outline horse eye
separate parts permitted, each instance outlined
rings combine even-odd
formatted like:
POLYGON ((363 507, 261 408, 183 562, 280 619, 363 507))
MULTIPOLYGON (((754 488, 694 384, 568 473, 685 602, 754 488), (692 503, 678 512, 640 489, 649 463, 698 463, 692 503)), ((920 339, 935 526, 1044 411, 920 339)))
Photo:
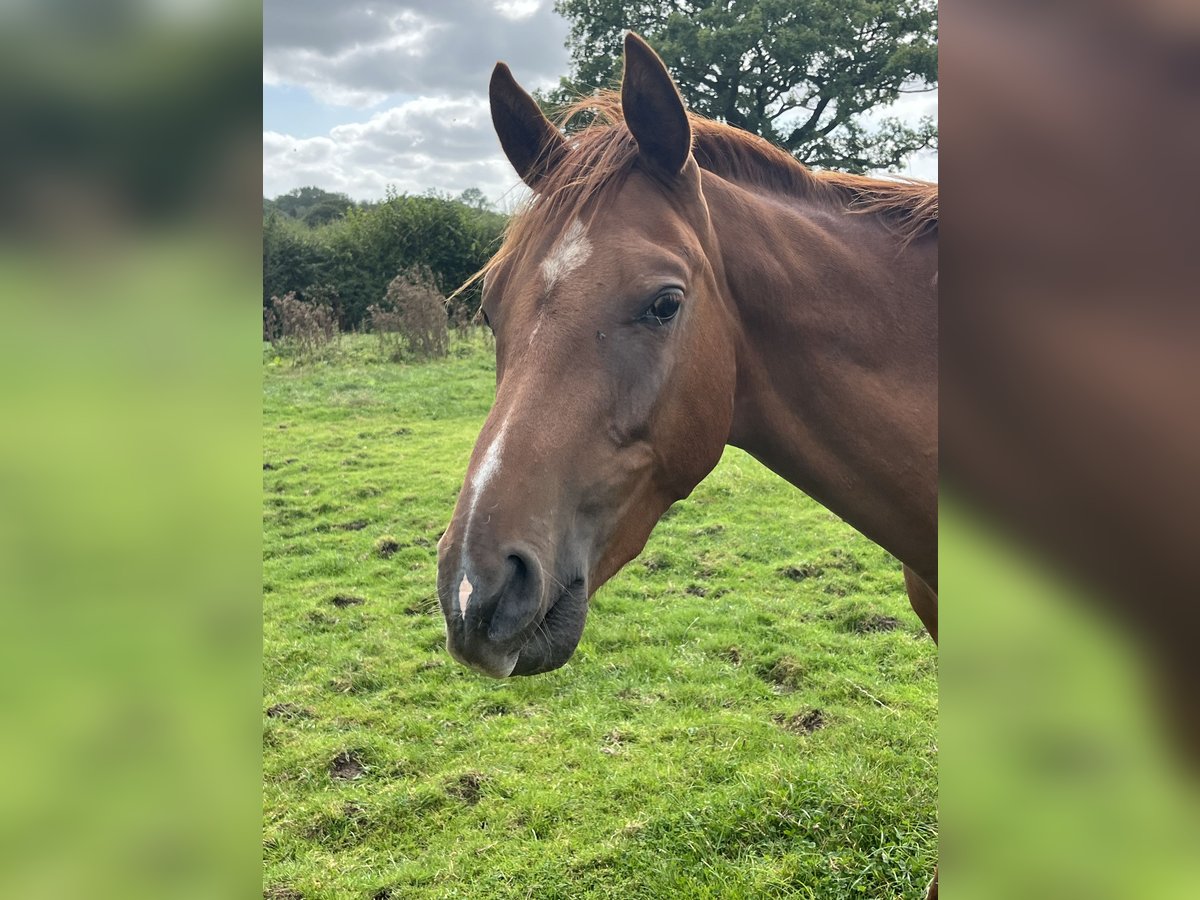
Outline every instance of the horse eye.
POLYGON ((661 293, 643 315, 643 319, 655 320, 660 324, 667 322, 675 317, 680 307, 682 300, 682 293, 676 289, 661 293))

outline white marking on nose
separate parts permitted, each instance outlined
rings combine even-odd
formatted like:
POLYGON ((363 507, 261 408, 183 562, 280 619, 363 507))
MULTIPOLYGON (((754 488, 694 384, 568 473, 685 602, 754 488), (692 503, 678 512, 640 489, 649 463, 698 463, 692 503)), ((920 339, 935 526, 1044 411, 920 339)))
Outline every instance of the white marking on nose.
POLYGON ((507 418, 502 424, 496 436, 486 451, 471 480, 473 493, 469 515, 473 516, 480 495, 497 473, 499 469, 508 422, 507 418))
POLYGON ((465 617, 469 600, 474 588, 464 573, 462 581, 459 586, 459 592, 458 596, 459 604, 462 614, 465 617))
MULTIPOLYGON (((500 466, 504 441, 509 420, 505 419, 492 442, 489 446, 470 480, 471 495, 468 508, 467 523, 463 538, 462 563, 466 565, 468 558, 468 546, 480 496, 497 473, 500 466)), ((460 584, 460 603, 463 602, 461 592, 462 588, 460 584)))
POLYGON ((592 245, 586 236, 584 226, 577 217, 573 222, 542 263, 541 268, 547 290, 551 289, 556 282, 584 263, 591 254, 592 245))

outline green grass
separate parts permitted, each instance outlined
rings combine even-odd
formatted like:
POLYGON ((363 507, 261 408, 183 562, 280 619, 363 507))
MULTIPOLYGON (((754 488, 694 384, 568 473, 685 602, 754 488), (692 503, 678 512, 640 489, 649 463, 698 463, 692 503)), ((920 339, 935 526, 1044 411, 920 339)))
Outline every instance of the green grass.
POLYGON ((267 353, 264 380, 264 896, 319 898, 604 898, 921 897, 936 854, 937 652, 907 605, 899 566, 891 557, 743 453, 730 448, 714 473, 663 519, 643 553, 596 596, 580 648, 563 670, 499 683, 464 670, 448 657, 435 597, 436 543, 450 516, 470 451, 493 396, 492 350, 479 340, 456 340, 449 359, 419 366, 378 362, 368 339, 356 338, 331 360, 297 368, 267 353))

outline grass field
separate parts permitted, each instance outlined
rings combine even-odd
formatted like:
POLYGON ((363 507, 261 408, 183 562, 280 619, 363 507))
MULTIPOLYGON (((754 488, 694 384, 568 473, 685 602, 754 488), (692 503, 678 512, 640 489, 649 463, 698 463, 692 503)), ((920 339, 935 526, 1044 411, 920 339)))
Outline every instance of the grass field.
POLYGON ((663 519, 643 553, 596 596, 580 648, 565 668, 545 675, 496 682, 464 670, 448 657, 435 597, 436 543, 451 514, 471 447, 493 397, 492 351, 480 339, 455 341, 448 360, 422 365, 384 364, 368 338, 347 338, 335 360, 297 367, 266 354, 264 372, 264 896, 274 898, 919 898, 935 864, 937 824, 937 657, 905 599, 899 566, 891 557, 741 452, 730 448, 713 474, 663 519))

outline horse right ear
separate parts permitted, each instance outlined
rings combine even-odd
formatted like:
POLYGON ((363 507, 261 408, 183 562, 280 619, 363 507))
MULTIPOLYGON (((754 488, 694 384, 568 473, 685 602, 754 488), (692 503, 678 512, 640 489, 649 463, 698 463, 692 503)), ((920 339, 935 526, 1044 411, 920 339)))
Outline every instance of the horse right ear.
POLYGON ((491 78, 489 92, 492 120, 504 152, 522 180, 534 191, 567 142, 562 134, 545 116, 536 102, 515 80, 506 63, 497 62, 491 78))
POLYGON ((640 155, 666 176, 674 177, 682 171, 691 153, 692 136, 690 124, 682 98, 663 61, 644 39, 631 31, 626 33, 624 47, 624 65, 621 90, 623 115, 629 130, 637 142, 640 155))

